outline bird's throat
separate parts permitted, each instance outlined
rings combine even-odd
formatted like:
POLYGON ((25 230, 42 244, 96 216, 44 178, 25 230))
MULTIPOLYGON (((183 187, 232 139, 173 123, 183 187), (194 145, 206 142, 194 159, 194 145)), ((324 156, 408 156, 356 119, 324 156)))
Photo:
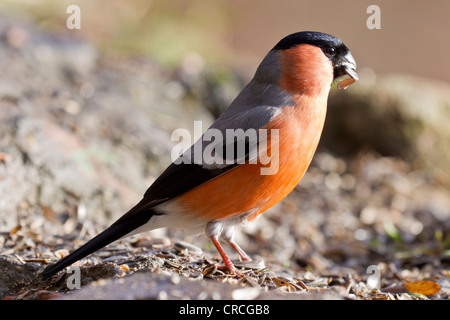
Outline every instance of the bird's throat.
POLYGON ((315 46, 305 44, 283 51, 281 58, 282 76, 280 79, 280 86, 285 90, 293 95, 305 95, 313 97, 323 96, 327 97, 333 80, 333 68, 331 62, 323 53, 321 49, 315 46))

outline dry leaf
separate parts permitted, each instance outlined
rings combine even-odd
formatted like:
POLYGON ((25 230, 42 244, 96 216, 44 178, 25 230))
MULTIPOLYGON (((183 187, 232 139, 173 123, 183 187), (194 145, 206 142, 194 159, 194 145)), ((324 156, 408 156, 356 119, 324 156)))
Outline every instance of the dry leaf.
POLYGON ((6 153, 0 152, 0 162, 7 163, 11 161, 12 160, 12 156, 6 153))
POLYGON ((289 292, 294 292, 298 290, 299 286, 294 285, 291 281, 285 278, 281 277, 275 277, 271 279, 273 280, 273 282, 279 287, 284 288, 289 292))
POLYGON ((69 251, 66 249, 60 249, 56 251, 55 250, 54 255, 57 257, 61 259, 69 255, 69 251))
POLYGON ((9 236, 16 234, 22 227, 20 224, 18 225, 12 229, 11 229, 9 233, 11 235, 9 236))
POLYGON ((424 294, 422 295, 428 296, 432 295, 436 293, 440 290, 440 285, 434 282, 430 281, 412 281, 414 282, 409 282, 404 285, 407 291, 411 293, 424 294))
POLYGON ((49 221, 53 222, 55 222, 57 221, 55 213, 51 208, 46 206, 42 206, 42 212, 45 218, 46 217, 49 221))

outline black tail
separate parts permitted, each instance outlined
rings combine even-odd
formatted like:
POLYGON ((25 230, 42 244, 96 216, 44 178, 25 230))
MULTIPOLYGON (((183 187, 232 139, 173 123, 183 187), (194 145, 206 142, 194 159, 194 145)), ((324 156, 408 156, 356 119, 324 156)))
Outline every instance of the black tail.
POLYGON ((50 277, 73 263, 94 252, 100 249, 114 241, 126 235, 146 223, 156 213, 152 211, 144 211, 146 212, 141 212, 130 215, 123 219, 123 217, 117 221, 108 228, 66 257, 54 264, 49 266, 42 272, 42 276, 46 278, 50 277))

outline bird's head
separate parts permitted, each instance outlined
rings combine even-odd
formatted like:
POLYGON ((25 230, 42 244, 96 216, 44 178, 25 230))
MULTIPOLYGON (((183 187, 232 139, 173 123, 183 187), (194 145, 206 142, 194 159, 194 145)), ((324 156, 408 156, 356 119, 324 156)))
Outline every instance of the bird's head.
POLYGON ((329 93, 328 92, 333 81, 338 81, 338 89, 344 89, 359 79, 356 70, 356 62, 349 50, 341 40, 328 34, 317 32, 306 31, 292 34, 287 36, 278 42, 269 54, 275 54, 279 57, 281 74, 279 80, 282 87, 286 90, 292 93, 309 94, 329 93))

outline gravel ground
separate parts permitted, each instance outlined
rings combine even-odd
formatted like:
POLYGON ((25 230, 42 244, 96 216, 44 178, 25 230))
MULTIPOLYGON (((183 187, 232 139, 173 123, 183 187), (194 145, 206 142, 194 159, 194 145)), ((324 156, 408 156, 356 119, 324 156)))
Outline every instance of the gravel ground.
POLYGON ((89 44, 44 33, 24 22, 0 16, 0 61, 2 70, 8 70, 8 76, 0 76, 0 192, 0 299, 11 299, 310 299, 418 300, 427 299, 448 299, 450 292, 450 199, 448 186, 427 170, 416 166, 412 161, 394 156, 383 156, 369 149, 362 149, 345 158, 329 152, 327 146, 321 146, 302 182, 287 198, 238 233, 237 240, 256 262, 251 265, 237 262, 245 276, 238 280, 216 268, 221 262, 211 243, 203 236, 186 238, 177 230, 159 230, 118 241, 76 263, 73 273, 61 273, 45 281, 38 276, 41 271, 92 237, 116 219, 140 198, 147 187, 168 164, 171 147, 170 132, 179 127, 192 128, 192 120, 201 120, 209 124, 214 117, 208 110, 220 108, 239 88, 240 82, 216 89, 218 105, 205 107, 199 96, 216 85, 213 78, 204 73, 192 74, 189 61, 174 72, 163 70, 144 57, 103 57, 89 44), (79 281, 73 277, 79 271, 79 281))
MULTIPOLYGON (((2 234, 2 270, 14 268, 10 273, 2 271, 2 282, 9 285, 2 293, 4 298, 40 298, 57 297, 73 299, 101 298, 108 299, 218 299, 239 297, 240 288, 253 288, 251 297, 269 299, 287 298, 298 299, 448 299, 450 287, 448 268, 450 261, 443 237, 448 228, 448 219, 441 220, 438 203, 447 201, 444 194, 427 183, 425 177, 418 174, 405 176, 406 164, 397 160, 364 156, 356 166, 325 153, 320 153, 300 186, 283 202, 243 229, 237 239, 258 263, 253 266, 238 263, 246 276, 238 280, 217 269, 220 259, 204 236, 188 239, 192 244, 182 242, 177 232, 155 232, 116 242, 75 264, 80 269, 82 290, 70 290, 71 273, 61 273, 46 282, 36 277, 48 263, 54 262, 82 243, 88 236, 79 236, 86 227, 81 223, 67 237, 40 232, 44 220, 24 222, 9 232, 2 234), (408 292, 404 284, 419 280, 427 280, 440 285, 440 290, 429 296, 408 292), (374 289, 370 277, 374 274, 368 267, 373 265, 380 276, 379 289, 374 289), (369 170, 384 170, 373 180, 365 174, 369 170), (231 284, 225 287, 204 285, 212 282, 231 284), (123 286, 123 290, 111 290, 119 286, 123 286), (414 192, 406 187, 414 185, 414 192)), ((69 219, 64 224, 77 224, 69 219)))

